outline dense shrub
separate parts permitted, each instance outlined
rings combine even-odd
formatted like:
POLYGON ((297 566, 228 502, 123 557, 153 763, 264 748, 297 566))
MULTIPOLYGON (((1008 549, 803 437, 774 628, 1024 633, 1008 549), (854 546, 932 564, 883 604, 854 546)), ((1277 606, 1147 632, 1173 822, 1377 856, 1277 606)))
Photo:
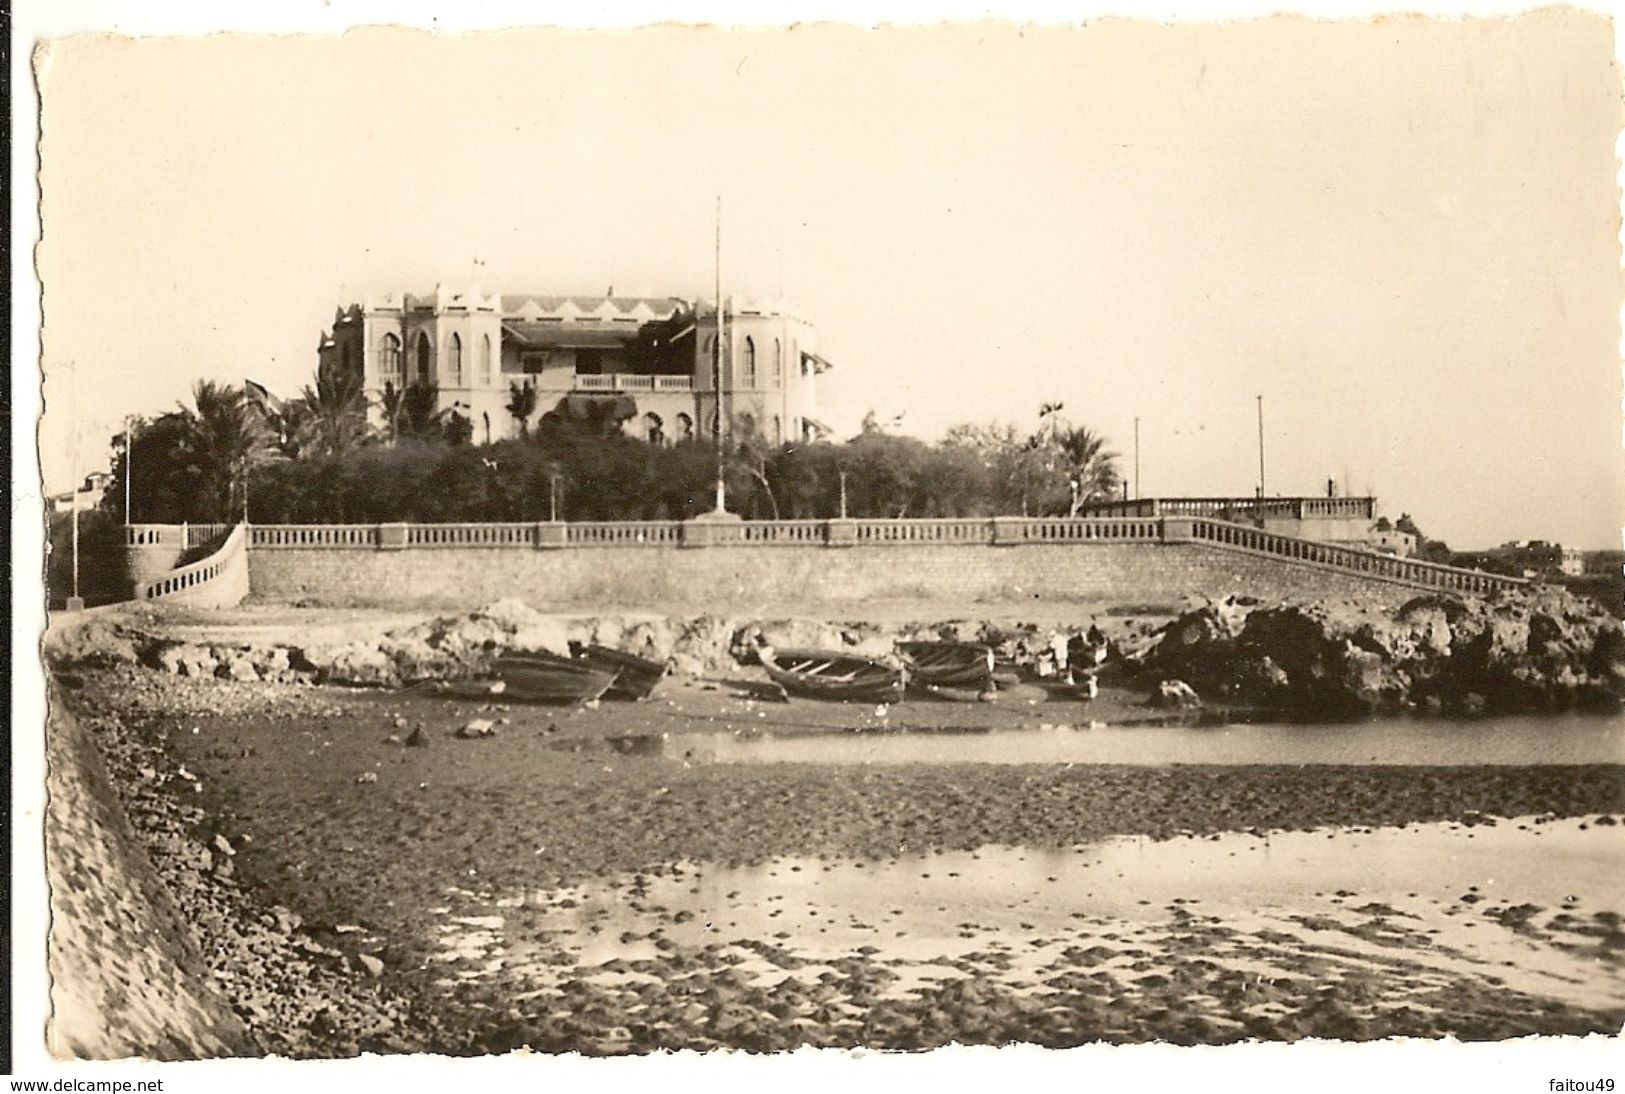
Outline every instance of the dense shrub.
MULTIPOLYGON (((123 534, 119 518, 105 512, 90 510, 79 514, 79 593, 89 607, 129 598, 131 587, 127 575, 123 534)), ((46 585, 49 606, 60 609, 73 591, 72 513, 58 513, 49 517, 49 551, 46 567, 46 585)))
MULTIPOLYGON (((662 448, 623 434, 616 418, 578 419, 554 411, 528 436, 491 444, 451 443, 436 417, 418 429, 404 400, 391 428, 351 437, 349 404, 311 394, 297 407, 304 418, 289 425, 289 404, 272 414, 238 391, 199 384, 191 407, 139 424, 134 433, 133 520, 139 524, 237 520, 245 510, 254 523, 337 523, 497 521, 687 519, 714 507, 718 460, 716 449, 701 439, 662 448), (325 402, 334 402, 333 428, 319 435, 312 425, 325 402)), ((829 519, 844 511, 853 518, 944 517, 1067 512, 1067 476, 1090 478, 1074 467, 1080 458, 1110 483, 1113 455, 1070 452, 1077 438, 1099 443, 1092 433, 1061 426, 1057 404, 1046 407, 1042 428, 1029 436, 1011 426, 958 428, 940 445, 892 434, 868 421, 862 434, 840 444, 770 445, 751 435, 730 446, 722 462, 729 509, 749 518, 829 519)), ((112 477, 104 510, 122 519, 126 462, 122 436, 113 439, 112 477)))

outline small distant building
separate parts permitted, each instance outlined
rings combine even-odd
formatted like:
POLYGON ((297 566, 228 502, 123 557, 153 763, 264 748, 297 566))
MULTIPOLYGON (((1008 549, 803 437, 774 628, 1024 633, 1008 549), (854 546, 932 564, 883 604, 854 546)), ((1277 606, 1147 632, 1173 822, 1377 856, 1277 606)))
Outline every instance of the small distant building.
POLYGON ((52 495, 47 499, 49 511, 53 513, 69 513, 76 507, 82 511, 92 509, 100 503, 102 496, 111 477, 107 472, 91 472, 76 489, 52 495))
POLYGON ((1382 553, 1391 554, 1401 557, 1414 557, 1418 552, 1417 537, 1413 534, 1390 527, 1386 528, 1374 524, 1366 542, 1368 546, 1382 553))
POLYGON ((659 445, 710 435, 719 408, 730 435, 755 434, 772 443, 815 439, 828 431, 817 416, 816 378, 832 366, 817 351, 814 325, 784 301, 723 300, 725 344, 718 346, 718 310, 714 302, 666 297, 502 295, 437 286, 432 293, 388 295, 340 308, 318 348, 322 364, 360 372, 377 421, 385 385, 433 384, 438 390, 438 408, 467 418, 477 442, 519 435, 520 421, 508 411, 513 385, 532 384, 537 392, 536 409, 525 427, 555 408, 581 418, 605 413, 628 431, 659 445))

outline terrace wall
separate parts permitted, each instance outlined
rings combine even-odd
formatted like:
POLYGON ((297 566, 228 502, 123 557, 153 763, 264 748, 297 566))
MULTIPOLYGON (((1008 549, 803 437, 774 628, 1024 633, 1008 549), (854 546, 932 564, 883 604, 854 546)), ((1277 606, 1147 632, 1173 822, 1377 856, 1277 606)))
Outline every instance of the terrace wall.
POLYGON ((249 573, 253 595, 269 600, 367 604, 414 602, 478 604, 510 595, 540 606, 677 604, 731 611, 774 603, 849 602, 891 598, 940 598, 958 600, 1064 599, 1167 603, 1188 595, 1329 598, 1400 602, 1426 589, 1477 594, 1517 582, 1286 537, 1206 519, 1165 518, 1152 520, 787 521, 713 525, 661 522, 590 525, 478 525, 270 526, 251 528, 249 573))
POLYGON ((1089 546, 1039 545, 1001 549, 926 545, 846 550, 737 546, 701 552, 666 546, 626 552, 605 548, 551 552, 457 548, 431 551, 371 552, 313 549, 251 552, 251 593, 265 599, 388 605, 402 600, 483 603, 511 595, 535 605, 682 603, 721 609, 784 601, 840 602, 905 597, 972 599, 1057 598, 1173 601, 1187 594, 1409 599, 1418 589, 1194 545, 1102 544, 1089 546))

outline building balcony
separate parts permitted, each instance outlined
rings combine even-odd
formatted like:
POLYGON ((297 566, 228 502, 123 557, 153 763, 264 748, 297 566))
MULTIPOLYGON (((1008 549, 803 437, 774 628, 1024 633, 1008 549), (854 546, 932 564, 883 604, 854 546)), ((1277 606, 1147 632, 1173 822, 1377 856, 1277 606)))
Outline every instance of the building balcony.
POLYGON ((692 377, 681 375, 605 374, 592 375, 576 374, 573 379, 573 390, 580 392, 690 392, 694 390, 692 377))

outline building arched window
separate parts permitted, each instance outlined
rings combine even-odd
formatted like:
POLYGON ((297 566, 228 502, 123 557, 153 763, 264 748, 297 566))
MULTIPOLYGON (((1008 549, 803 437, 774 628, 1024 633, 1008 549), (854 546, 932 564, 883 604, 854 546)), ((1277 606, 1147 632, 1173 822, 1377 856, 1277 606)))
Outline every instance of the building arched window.
POLYGON ((480 387, 489 387, 492 383, 492 344, 488 334, 482 336, 478 362, 478 369, 475 379, 476 385, 480 387))
POLYGON ((434 382, 433 348, 427 335, 420 331, 417 338, 415 351, 416 363, 416 373, 414 379, 416 383, 426 386, 434 382))
POLYGON ((685 413, 680 413, 676 416, 675 423, 678 441, 685 441, 693 438, 693 419, 685 413))
POLYGON ((401 340, 391 333, 385 333, 377 352, 377 369, 379 384, 388 383, 400 388, 402 381, 401 340))
POLYGON ((771 419, 771 424, 770 441, 775 445, 783 443, 782 427, 780 415, 774 414, 771 419))
POLYGON ((770 378, 771 385, 776 387, 781 382, 782 370, 782 344, 780 339, 774 338, 773 354, 770 378))
POLYGON ((643 422, 645 437, 651 445, 662 447, 665 443, 664 424, 662 418, 657 414, 650 412, 645 414, 643 422))
POLYGON ((744 339, 744 386, 751 388, 756 387, 756 352, 753 339, 748 336, 744 339))
POLYGON ((450 341, 448 357, 448 375, 449 385, 453 387, 461 387, 463 380, 463 358, 462 343, 459 335, 454 332, 450 341))

